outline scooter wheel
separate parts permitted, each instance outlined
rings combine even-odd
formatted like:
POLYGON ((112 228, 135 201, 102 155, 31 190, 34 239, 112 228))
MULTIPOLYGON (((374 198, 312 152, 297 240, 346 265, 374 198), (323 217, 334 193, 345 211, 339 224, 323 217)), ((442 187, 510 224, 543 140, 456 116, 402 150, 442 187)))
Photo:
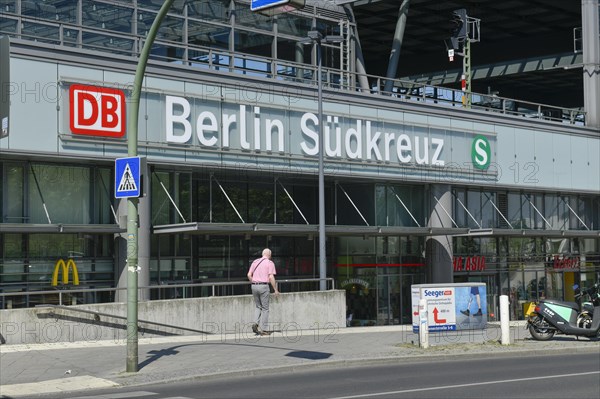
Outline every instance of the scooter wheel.
POLYGON ((555 331, 544 318, 539 315, 535 315, 530 319, 529 324, 529 331, 531 335, 535 340, 542 341, 550 340, 554 335, 555 331))
POLYGON ((584 314, 579 315, 577 319, 577 326, 580 328, 591 328, 592 321, 592 317, 587 313, 582 313, 584 314))

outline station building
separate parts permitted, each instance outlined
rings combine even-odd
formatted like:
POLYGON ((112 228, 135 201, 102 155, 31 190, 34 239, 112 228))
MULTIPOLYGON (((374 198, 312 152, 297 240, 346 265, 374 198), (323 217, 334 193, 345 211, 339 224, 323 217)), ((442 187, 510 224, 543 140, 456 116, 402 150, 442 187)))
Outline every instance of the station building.
MULTIPOLYGON (((146 71, 139 108, 138 155, 143 158, 141 186, 145 195, 139 199, 139 285, 145 287, 188 283, 244 281, 249 264, 266 246, 272 249, 279 279, 319 278, 318 147, 323 136, 327 277, 333 278, 335 287, 347 290, 347 305, 356 326, 411 323, 411 285, 428 283, 486 282, 488 315, 498 314, 498 295, 510 295, 512 317, 523 317, 522 304, 543 297, 573 299, 573 284, 587 285, 600 279, 600 162, 598 1, 550 2, 535 16, 527 15, 525 1, 514 1, 514 33, 494 1, 467 2, 411 1, 308 1, 302 10, 271 16, 251 12, 249 1, 227 0, 176 1, 159 29, 146 71), (443 39, 451 37, 454 9, 462 7, 481 27, 481 37, 473 37, 471 63, 463 67, 459 48, 455 60, 450 62, 443 39), (317 45, 307 40, 310 30, 322 33, 322 97, 318 97, 317 45), (464 68, 472 74, 471 90, 460 89, 464 68), (521 45, 510 35, 519 31, 521 45)), ((56 300, 49 291, 91 288, 94 292, 72 294, 74 304, 125 300, 114 288, 126 286, 127 201, 114 198, 125 176, 116 176, 115 159, 126 157, 132 86, 139 55, 162 0, 1 0, 0 4, 2 137, 0 141, 0 288, 2 308, 28 307, 56 300), (58 271, 61 261, 77 270, 78 283, 58 271)), ((148 290, 146 299, 208 294, 200 289, 148 290)), ((222 293, 243 293, 238 286, 224 287, 222 293)))

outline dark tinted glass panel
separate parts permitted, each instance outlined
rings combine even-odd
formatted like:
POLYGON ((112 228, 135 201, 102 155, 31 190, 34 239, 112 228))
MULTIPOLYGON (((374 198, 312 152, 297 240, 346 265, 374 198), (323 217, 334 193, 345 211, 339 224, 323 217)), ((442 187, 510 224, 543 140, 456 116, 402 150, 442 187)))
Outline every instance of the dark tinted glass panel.
POLYGON ((111 4, 106 4, 98 1, 84 0, 83 2, 82 13, 83 25, 90 27, 126 33, 132 33, 133 10, 132 8, 122 7, 111 4))

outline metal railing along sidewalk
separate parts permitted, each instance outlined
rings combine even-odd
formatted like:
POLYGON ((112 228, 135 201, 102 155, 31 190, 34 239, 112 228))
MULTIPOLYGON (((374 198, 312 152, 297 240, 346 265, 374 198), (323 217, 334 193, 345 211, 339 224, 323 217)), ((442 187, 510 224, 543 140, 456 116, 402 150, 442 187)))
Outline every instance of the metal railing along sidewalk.
MULTIPOLYGON (((126 291, 128 287, 112 287, 106 288, 60 289, 40 291, 8 292, 0 292, 0 309, 22 308, 43 305, 57 305, 61 306, 70 305, 115 302, 117 292, 126 291), (31 298, 39 297, 41 300, 32 300, 31 298), (105 293, 109 295, 98 295, 105 293)), ((143 286, 137 287, 141 298, 146 297, 150 300, 192 298, 213 296, 246 295, 250 294, 250 283, 246 281, 228 281, 224 282, 185 283, 143 286)), ((283 292, 315 291, 319 289, 320 278, 306 278, 302 279, 277 279, 277 286, 286 285, 290 287, 283 292)), ((335 289, 335 283, 333 278, 325 278, 329 290, 335 289)))

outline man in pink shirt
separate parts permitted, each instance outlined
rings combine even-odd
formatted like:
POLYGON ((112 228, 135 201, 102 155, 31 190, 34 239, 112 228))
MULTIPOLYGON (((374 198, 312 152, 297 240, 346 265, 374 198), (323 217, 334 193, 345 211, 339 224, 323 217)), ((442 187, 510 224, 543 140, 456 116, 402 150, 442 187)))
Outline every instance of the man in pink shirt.
POLYGON ((267 248, 262 251, 262 257, 253 261, 248 272, 247 276, 252 285, 252 294, 254 298, 255 306, 255 322, 252 327, 253 331, 257 334, 262 335, 268 335, 271 333, 266 331, 268 322, 270 293, 269 282, 273 288, 275 296, 279 294, 275 278, 276 271, 275 266, 271 259, 272 252, 267 248))

